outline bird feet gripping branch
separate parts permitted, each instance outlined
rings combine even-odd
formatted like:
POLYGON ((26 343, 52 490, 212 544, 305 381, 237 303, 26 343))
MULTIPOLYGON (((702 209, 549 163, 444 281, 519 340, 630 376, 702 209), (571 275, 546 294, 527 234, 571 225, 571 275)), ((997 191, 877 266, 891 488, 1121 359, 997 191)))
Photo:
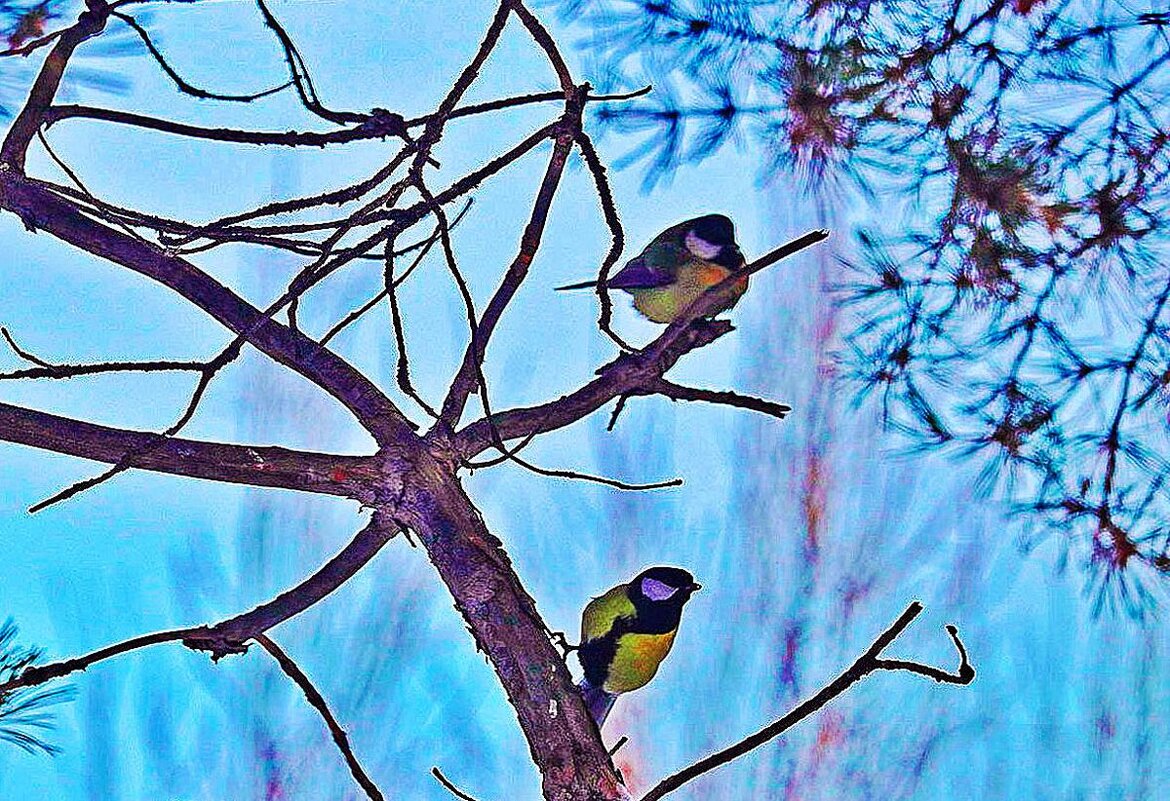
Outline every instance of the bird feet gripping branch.
POLYGON ((575 651, 579 650, 580 646, 569 643, 566 634, 560 631, 553 631, 549 630, 548 633, 551 640, 561 653, 562 661, 567 662, 570 654, 575 651))

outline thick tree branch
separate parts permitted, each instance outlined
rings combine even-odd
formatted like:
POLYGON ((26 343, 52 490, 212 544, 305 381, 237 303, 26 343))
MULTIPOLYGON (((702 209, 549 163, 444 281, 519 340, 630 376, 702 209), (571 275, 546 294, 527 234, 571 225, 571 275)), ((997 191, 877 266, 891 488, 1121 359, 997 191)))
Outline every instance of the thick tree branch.
POLYGON ((881 653, 898 638, 923 609, 921 603, 914 601, 902 614, 849 668, 823 689, 782 717, 757 732, 722 750, 698 761, 662 781, 643 797, 640 801, 657 801, 693 779, 740 757, 768 742, 811 715, 871 673, 878 670, 900 670, 912 672, 945 683, 965 685, 973 681, 975 674, 954 626, 946 627, 960 656, 960 664, 956 673, 948 673, 937 668, 898 660, 882 660, 881 653))
POLYGON ((550 640, 534 602, 523 587, 499 541, 487 529, 482 518, 450 472, 455 465, 437 463, 429 454, 421 454, 409 470, 404 467, 391 472, 409 474, 399 511, 424 544, 429 557, 452 594, 479 647, 488 656, 517 714, 533 759, 543 776, 544 798, 550 801, 617 800, 624 794, 595 725, 584 706, 565 665, 550 640))
POLYGON ((191 263, 86 217, 73 205, 10 169, 0 171, 0 205, 20 216, 28 228, 44 230, 92 254, 124 266, 169 287, 279 363, 294 369, 338 399, 383 444, 414 435, 412 426, 381 390, 352 366, 305 335, 280 325, 191 263))
POLYGON ((117 463, 128 453, 137 451, 141 454, 133 460, 133 467, 161 473, 262 487, 274 487, 371 500, 370 484, 380 474, 373 458, 314 453, 269 446, 251 446, 207 442, 175 438, 156 444, 157 434, 108 427, 0 402, 0 440, 111 464, 117 463))

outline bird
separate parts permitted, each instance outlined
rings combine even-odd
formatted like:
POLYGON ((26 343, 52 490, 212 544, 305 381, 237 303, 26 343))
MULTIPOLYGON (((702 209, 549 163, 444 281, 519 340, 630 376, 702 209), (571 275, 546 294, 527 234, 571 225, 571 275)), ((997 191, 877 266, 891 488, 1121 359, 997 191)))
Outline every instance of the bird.
POLYGON ((642 571, 629 582, 615 587, 590 601, 583 610, 580 643, 576 651, 585 676, 577 686, 599 729, 603 724, 617 696, 644 686, 654 677, 660 664, 672 647, 680 621, 682 609, 693 593, 702 588, 688 571, 677 567, 655 566, 642 571))
MULTIPOLYGON (((624 290, 633 296, 634 307, 645 317, 656 323, 672 323, 707 289, 745 268, 745 258, 735 241, 734 226, 730 218, 720 214, 707 214, 678 223, 659 233, 640 253, 606 281, 607 288, 624 290)), ((748 281, 746 274, 728 290, 726 299, 708 314, 713 316, 734 306, 747 289, 748 281)), ((597 288, 597 279, 558 287, 557 291, 597 288)))

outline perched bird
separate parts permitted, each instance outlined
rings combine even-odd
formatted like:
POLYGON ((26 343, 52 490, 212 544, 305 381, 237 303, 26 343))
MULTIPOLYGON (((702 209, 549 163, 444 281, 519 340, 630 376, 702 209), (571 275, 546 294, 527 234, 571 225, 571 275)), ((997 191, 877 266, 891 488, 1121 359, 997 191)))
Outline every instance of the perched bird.
POLYGON ((683 607, 699 587, 689 572, 680 568, 657 566, 643 571, 627 584, 622 584, 591 600, 584 610, 578 656, 585 673, 579 688, 590 712, 600 728, 608 714, 617 695, 640 688, 651 680, 672 646, 683 607))
MULTIPOLYGON (((681 222, 660 233, 641 252, 605 283, 608 288, 624 290, 632 295, 635 308, 651 321, 669 324, 706 290, 745 267, 745 258, 735 242, 733 222, 725 215, 709 214, 681 222)), ((747 289, 748 280, 745 275, 728 294, 727 300, 711 311, 712 316, 731 308, 747 289)), ((595 280, 558 287, 558 291, 597 287, 595 280)))

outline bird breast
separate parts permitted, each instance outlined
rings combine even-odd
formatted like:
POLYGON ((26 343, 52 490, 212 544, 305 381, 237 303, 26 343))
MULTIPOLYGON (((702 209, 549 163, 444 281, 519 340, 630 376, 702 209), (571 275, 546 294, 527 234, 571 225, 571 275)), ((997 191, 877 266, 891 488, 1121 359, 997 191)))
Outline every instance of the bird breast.
POLYGON ((622 693, 641 688, 654 677, 661 662, 670 651, 675 637, 675 631, 662 634, 648 634, 628 633, 621 636, 618 640, 615 654, 604 683, 604 690, 613 693, 622 693))

